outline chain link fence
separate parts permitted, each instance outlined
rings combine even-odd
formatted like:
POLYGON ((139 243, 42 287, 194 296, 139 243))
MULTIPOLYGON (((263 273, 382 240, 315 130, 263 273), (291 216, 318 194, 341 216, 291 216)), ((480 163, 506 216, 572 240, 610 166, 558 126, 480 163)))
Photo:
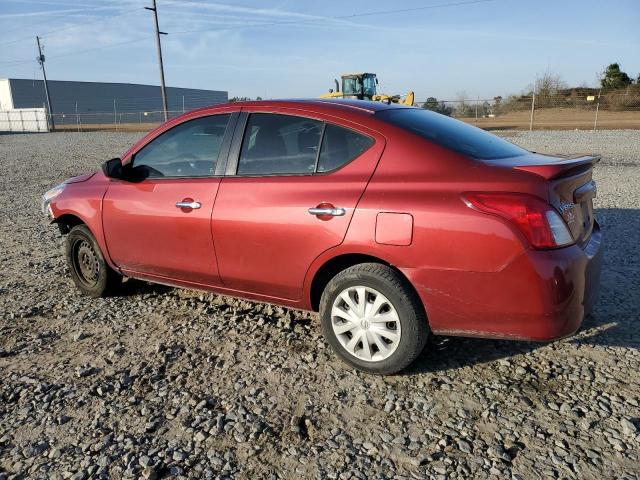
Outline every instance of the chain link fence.
MULTIPOLYGON (((164 113, 161 111, 117 112, 101 112, 77 114, 73 113, 68 114, 62 113, 54 114, 49 116, 57 131, 76 131, 80 132, 93 131, 103 131, 107 130, 116 131, 149 131, 164 122, 164 113)), ((181 110, 179 111, 169 111, 167 115, 169 119, 185 113, 181 110)))
MULTIPOLYGON (((431 98, 414 105, 447 115, 488 130, 505 129, 533 130, 564 129, 596 130, 601 129, 640 129, 640 91, 628 94, 616 92, 591 95, 540 95, 500 97, 489 99, 463 99, 442 101, 431 98)), ((92 131, 101 130, 124 131, 149 131, 165 121, 163 113, 160 109, 147 110, 139 109, 140 104, 132 103, 121 105, 113 100, 113 109, 96 112, 84 112, 77 104, 74 112, 57 112, 35 123, 26 120, 35 114, 17 111, 0 112, 0 131, 21 131, 20 125, 30 131, 47 131, 51 126, 60 131, 92 131)), ((172 118, 192 109, 205 105, 204 98, 183 99, 181 109, 168 111, 168 117, 172 118)))
MULTIPOLYGON (((138 97, 118 98, 100 97, 87 100, 69 98, 61 104, 57 105, 54 98, 53 106, 54 113, 47 116, 52 129, 59 131, 92 131, 101 130, 124 131, 149 131, 164 122, 164 115, 160 95, 152 97, 138 97)), ((168 118, 172 118, 188 111, 198 108, 216 104, 221 101, 215 96, 209 93, 204 94, 173 96, 169 96, 168 101, 169 105, 168 118)))
POLYGON ((640 94, 607 93, 598 95, 541 95, 501 97, 471 100, 465 99, 439 101, 433 98, 415 105, 442 113, 486 129, 523 129, 534 130, 557 129, 640 129, 640 94))

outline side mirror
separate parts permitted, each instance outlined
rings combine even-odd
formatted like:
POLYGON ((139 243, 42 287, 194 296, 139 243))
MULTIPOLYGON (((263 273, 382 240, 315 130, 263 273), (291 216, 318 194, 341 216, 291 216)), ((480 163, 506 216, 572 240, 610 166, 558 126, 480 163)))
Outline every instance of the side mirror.
POLYGON ((122 166, 120 158, 112 158, 102 164, 102 170, 105 175, 110 178, 118 179, 122 179, 122 166))

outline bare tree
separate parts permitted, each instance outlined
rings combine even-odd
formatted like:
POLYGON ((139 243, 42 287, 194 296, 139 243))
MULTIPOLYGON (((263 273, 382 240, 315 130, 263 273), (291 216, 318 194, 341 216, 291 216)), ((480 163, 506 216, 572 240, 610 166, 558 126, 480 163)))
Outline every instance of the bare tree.
POLYGON ((466 91, 460 91, 456 93, 456 104, 455 108, 457 116, 464 116, 468 115, 468 111, 469 107, 468 103, 468 97, 466 91))
POLYGON ((550 96, 558 94, 560 90, 567 88, 567 85, 562 78, 561 75, 547 70, 543 73, 537 75, 533 85, 530 85, 529 89, 531 93, 534 93, 538 96, 550 96))

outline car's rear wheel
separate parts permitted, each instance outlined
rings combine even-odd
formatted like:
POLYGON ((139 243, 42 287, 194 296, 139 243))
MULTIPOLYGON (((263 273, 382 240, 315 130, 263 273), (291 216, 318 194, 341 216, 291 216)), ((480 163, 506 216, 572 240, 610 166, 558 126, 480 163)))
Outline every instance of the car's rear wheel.
POLYGON ((114 290, 120 283, 122 278, 117 272, 113 271, 105 261, 102 253, 92 233, 86 225, 77 225, 72 228, 67 237, 66 246, 66 256, 72 279, 78 288, 85 294, 92 297, 101 297, 106 296, 114 290))
POLYGON ((411 364, 423 350, 429 333, 428 325, 423 306, 411 286, 401 274, 389 266, 373 263, 365 263, 350 267, 337 274, 327 285, 321 298, 320 313, 324 336, 339 356, 349 364, 368 373, 387 374, 397 373, 411 364))

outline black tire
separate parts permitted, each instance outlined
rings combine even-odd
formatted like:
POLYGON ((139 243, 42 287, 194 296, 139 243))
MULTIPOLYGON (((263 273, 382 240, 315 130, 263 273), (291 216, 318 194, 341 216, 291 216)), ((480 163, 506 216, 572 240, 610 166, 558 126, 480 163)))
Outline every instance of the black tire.
POLYGON ((430 330, 422 303, 410 284, 399 272, 386 265, 374 263, 363 263, 345 269, 332 278, 325 288, 320 301, 320 315, 324 336, 337 354, 348 364, 364 372, 387 375, 399 372, 409 366, 421 353, 425 347, 430 330), (351 287, 362 286, 376 290, 387 298, 395 309, 399 318, 401 333, 399 342, 391 355, 378 361, 366 361, 352 354, 342 345, 333 329, 331 312, 334 302, 340 293, 351 287))
POLYGON ((81 292, 94 298, 107 296, 115 290, 122 280, 122 276, 110 268, 106 262, 94 236, 86 225, 77 225, 72 228, 66 239, 66 257, 72 279, 81 292))

